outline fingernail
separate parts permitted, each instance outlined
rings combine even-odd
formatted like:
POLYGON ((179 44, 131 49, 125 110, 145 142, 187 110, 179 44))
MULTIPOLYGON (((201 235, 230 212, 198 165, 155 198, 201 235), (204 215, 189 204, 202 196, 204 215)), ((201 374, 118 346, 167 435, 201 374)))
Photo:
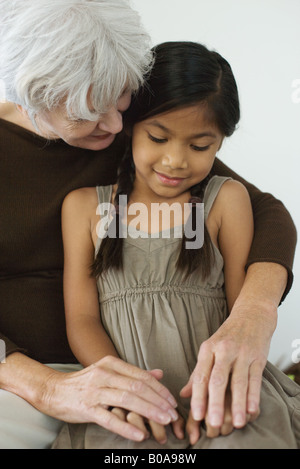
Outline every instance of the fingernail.
POLYGON ((160 414, 158 417, 159 421, 163 424, 169 424, 171 421, 171 416, 169 415, 164 414, 160 414))
POLYGON ((133 434, 133 438, 137 441, 143 441, 145 437, 145 436, 142 432, 138 431, 134 431, 133 434))
POLYGON ((221 425, 221 421, 219 420, 221 420, 218 414, 212 414, 209 419, 209 421, 211 425, 211 426, 216 427, 220 426, 221 425))
POLYGON ((164 444, 167 442, 167 438, 163 439, 158 442, 163 445, 164 444))
POLYGON ((173 407, 177 407, 177 405, 178 405, 176 401, 173 397, 169 397, 168 400, 168 401, 173 407))
POLYGON ((200 408, 197 408, 193 410, 193 416, 194 420, 199 421, 202 419, 202 413, 200 408))
POLYGON ((238 427, 243 425, 244 424, 244 420, 243 415, 239 413, 239 414, 236 415, 234 419, 234 425, 238 427))
POLYGON ((256 403, 252 402, 250 402, 248 407, 248 411, 249 413, 253 413, 257 411, 257 407, 256 403))
POLYGON ((172 409, 171 409, 169 410, 168 411, 169 415, 171 416, 171 420, 173 421, 177 421, 178 419, 178 415, 176 411, 172 409))

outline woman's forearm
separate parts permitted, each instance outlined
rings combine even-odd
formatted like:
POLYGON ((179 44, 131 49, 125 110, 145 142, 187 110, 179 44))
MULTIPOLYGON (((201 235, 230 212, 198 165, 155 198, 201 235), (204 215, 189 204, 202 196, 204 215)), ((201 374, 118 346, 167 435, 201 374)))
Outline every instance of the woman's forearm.
MULTIPOLYGON (((256 303, 256 304, 260 303, 264 310, 270 312, 270 320, 277 318, 277 308, 280 302, 282 295, 286 288, 288 277, 287 270, 282 265, 271 262, 257 262, 248 267, 245 281, 235 305, 236 306, 243 304, 256 303)), ((252 314, 256 314, 254 310, 252 314)))
POLYGON ((24 399, 36 408, 41 409, 43 406, 42 401, 45 394, 45 388, 46 384, 53 375, 60 372, 56 372, 50 368, 18 352, 9 355, 6 359, 5 363, 0 364, 0 388, 13 393, 24 399))
POLYGON ((117 358, 109 356, 90 366, 79 371, 68 373, 59 372, 39 363, 20 353, 16 352, 8 356, 5 363, 0 364, 0 388, 13 393, 24 399, 41 412, 62 421, 77 423, 93 422, 105 428, 126 438, 139 441, 145 438, 145 434, 135 426, 122 421, 107 410, 110 406, 123 408, 165 425, 178 416, 173 407, 177 404, 169 391, 153 376, 147 372, 124 362, 117 358))

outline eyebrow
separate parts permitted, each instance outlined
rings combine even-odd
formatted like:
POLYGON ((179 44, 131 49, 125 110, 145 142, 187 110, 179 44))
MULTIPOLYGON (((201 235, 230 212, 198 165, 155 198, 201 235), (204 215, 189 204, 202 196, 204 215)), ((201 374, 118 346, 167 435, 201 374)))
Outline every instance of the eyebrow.
MULTIPOLYGON (((213 132, 207 131, 205 132, 203 132, 188 136, 190 137, 188 138, 196 138, 211 137, 216 139, 217 137, 213 132)), ((148 125, 154 126, 160 129, 169 134, 172 134, 172 131, 160 123, 159 121, 153 120, 148 123, 148 125)))

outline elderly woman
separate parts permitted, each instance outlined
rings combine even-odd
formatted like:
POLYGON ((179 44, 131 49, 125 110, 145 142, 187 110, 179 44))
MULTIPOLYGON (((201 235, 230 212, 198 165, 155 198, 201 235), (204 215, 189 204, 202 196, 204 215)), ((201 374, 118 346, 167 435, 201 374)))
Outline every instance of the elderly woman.
MULTIPOLYGON (((122 113, 129 107, 131 95, 141 85, 152 62, 148 37, 141 25, 137 13, 123 0, 0 0, 0 78, 5 85, 7 102, 0 105, 0 180, 1 202, 0 257, 0 338, 6 349, 6 363, 0 364, 0 447, 5 448, 48 448, 64 422, 93 422, 125 437, 139 441, 145 437, 144 432, 109 411, 110 406, 122 407, 164 425, 177 418, 174 399, 166 388, 159 383, 161 370, 141 370, 116 358, 108 357, 82 370, 70 350, 66 336, 62 289, 63 255, 60 221, 61 203, 68 192, 80 187, 110 184, 115 180, 118 161, 124 150, 122 127, 122 113)), ((244 181, 250 193, 255 217, 256 233, 248 263, 245 284, 228 320, 200 350, 201 370, 196 370, 186 389, 186 394, 192 397, 195 418, 201 420, 205 415, 208 387, 215 428, 222 429, 223 399, 228 377, 232 371, 233 423, 238 427, 245 423, 246 413, 255 415, 258 411, 260 383, 277 317, 277 307, 292 285, 292 265, 296 239, 295 229, 289 214, 280 202, 244 181)), ((213 173, 241 179, 217 160, 213 173)))

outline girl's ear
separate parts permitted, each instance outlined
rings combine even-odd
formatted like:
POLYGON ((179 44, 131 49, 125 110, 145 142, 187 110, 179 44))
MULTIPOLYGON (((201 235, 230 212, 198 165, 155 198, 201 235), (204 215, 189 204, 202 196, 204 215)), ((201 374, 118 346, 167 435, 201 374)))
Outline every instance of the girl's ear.
POLYGON ((218 149, 217 152, 221 149, 224 139, 223 137, 221 141, 218 149))

